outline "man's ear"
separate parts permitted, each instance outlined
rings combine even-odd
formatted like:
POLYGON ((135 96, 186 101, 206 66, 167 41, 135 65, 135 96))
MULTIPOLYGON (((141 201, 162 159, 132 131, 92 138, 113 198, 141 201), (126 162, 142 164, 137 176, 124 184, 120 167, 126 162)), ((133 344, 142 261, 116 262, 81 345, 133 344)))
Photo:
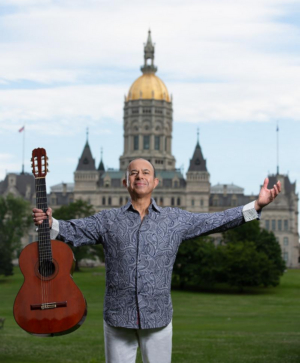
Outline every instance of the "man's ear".
POLYGON ((125 178, 124 178, 122 184, 123 182, 123 185, 126 189, 127 187, 127 182, 125 178))
POLYGON ((158 178, 154 178, 154 190, 156 188, 159 183, 159 179, 158 178))

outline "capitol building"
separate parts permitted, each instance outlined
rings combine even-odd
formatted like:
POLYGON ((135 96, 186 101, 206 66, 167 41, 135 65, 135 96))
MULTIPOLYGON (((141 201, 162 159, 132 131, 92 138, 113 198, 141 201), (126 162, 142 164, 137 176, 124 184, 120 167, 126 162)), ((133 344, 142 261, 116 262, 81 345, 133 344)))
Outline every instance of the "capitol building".
MULTIPOLYGON (((224 184, 210 185, 210 176, 198 137, 193 154, 190 159, 187 173, 184 175, 181 170, 176 168, 176 160, 172 153, 173 107, 172 97, 163 81, 156 75, 157 71, 154 61, 155 48, 149 31, 147 41, 144 46, 144 63, 141 69, 142 75, 132 83, 124 100, 123 130, 124 140, 123 154, 119 157, 119 169, 105 169, 105 163, 101 156, 101 161, 97 165, 87 139, 77 165, 74 165, 74 183, 63 183, 52 186, 49 198, 49 206, 54 209, 79 199, 86 201, 92 204, 96 210, 121 207, 128 201, 128 194, 122 183, 127 166, 132 159, 139 158, 144 158, 148 160, 155 166, 159 183, 153 195, 158 205, 179 207, 194 212, 200 213, 214 212, 246 204, 256 199, 258 195, 244 195, 244 188, 231 184, 224 184)), ((274 232, 280 244, 287 267, 294 268, 299 268, 298 200, 298 195, 296 191, 296 182, 292 183, 287 175, 280 174, 277 170, 275 175, 269 175, 270 186, 274 185, 276 180, 280 180, 282 184, 282 192, 271 205, 264 208, 260 222, 262 227, 274 232)), ((4 181, 0 182, 0 194, 5 194, 10 189, 17 189, 18 179, 23 175, 8 174, 4 181), (10 182, 10 175, 15 181, 10 182)), ((29 199, 34 198, 34 187, 23 188, 29 199)), ((221 243, 221 235, 214 234, 215 243, 221 243)))

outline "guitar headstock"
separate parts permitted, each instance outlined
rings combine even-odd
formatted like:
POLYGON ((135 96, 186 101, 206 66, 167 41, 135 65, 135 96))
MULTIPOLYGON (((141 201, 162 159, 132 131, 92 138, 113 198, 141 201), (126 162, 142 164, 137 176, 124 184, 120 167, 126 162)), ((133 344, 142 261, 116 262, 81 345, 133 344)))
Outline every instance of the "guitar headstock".
POLYGON ((49 172, 47 168, 48 167, 48 163, 47 162, 48 158, 46 154, 46 150, 43 148, 37 148, 32 151, 32 160, 31 158, 32 164, 32 171, 35 178, 45 178, 47 174, 47 172, 49 172))

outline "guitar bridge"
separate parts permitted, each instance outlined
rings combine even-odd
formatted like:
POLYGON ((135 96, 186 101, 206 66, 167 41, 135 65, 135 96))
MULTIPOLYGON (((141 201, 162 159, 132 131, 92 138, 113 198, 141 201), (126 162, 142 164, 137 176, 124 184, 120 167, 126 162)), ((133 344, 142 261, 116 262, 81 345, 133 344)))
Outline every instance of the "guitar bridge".
POLYGON ((59 308, 63 307, 67 307, 67 301, 63 301, 65 302, 51 302, 47 303, 37 304, 30 305, 30 309, 33 310, 43 310, 59 308))

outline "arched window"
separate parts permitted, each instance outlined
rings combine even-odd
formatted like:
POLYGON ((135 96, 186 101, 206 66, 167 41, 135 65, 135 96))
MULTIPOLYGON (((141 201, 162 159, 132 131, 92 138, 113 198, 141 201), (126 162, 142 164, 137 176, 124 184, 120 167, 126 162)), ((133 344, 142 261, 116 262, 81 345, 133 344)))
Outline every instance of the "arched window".
POLYGON ((173 196, 171 199, 171 206, 174 206, 175 204, 175 199, 173 196))
POLYGON ((106 198, 104 197, 102 197, 102 205, 105 205, 106 203, 106 198))
POLYGON ((178 197, 177 200, 177 206, 180 206, 181 202, 180 197, 178 197))
POLYGON ((108 197, 108 205, 111 205, 112 204, 112 200, 111 197, 108 197))

